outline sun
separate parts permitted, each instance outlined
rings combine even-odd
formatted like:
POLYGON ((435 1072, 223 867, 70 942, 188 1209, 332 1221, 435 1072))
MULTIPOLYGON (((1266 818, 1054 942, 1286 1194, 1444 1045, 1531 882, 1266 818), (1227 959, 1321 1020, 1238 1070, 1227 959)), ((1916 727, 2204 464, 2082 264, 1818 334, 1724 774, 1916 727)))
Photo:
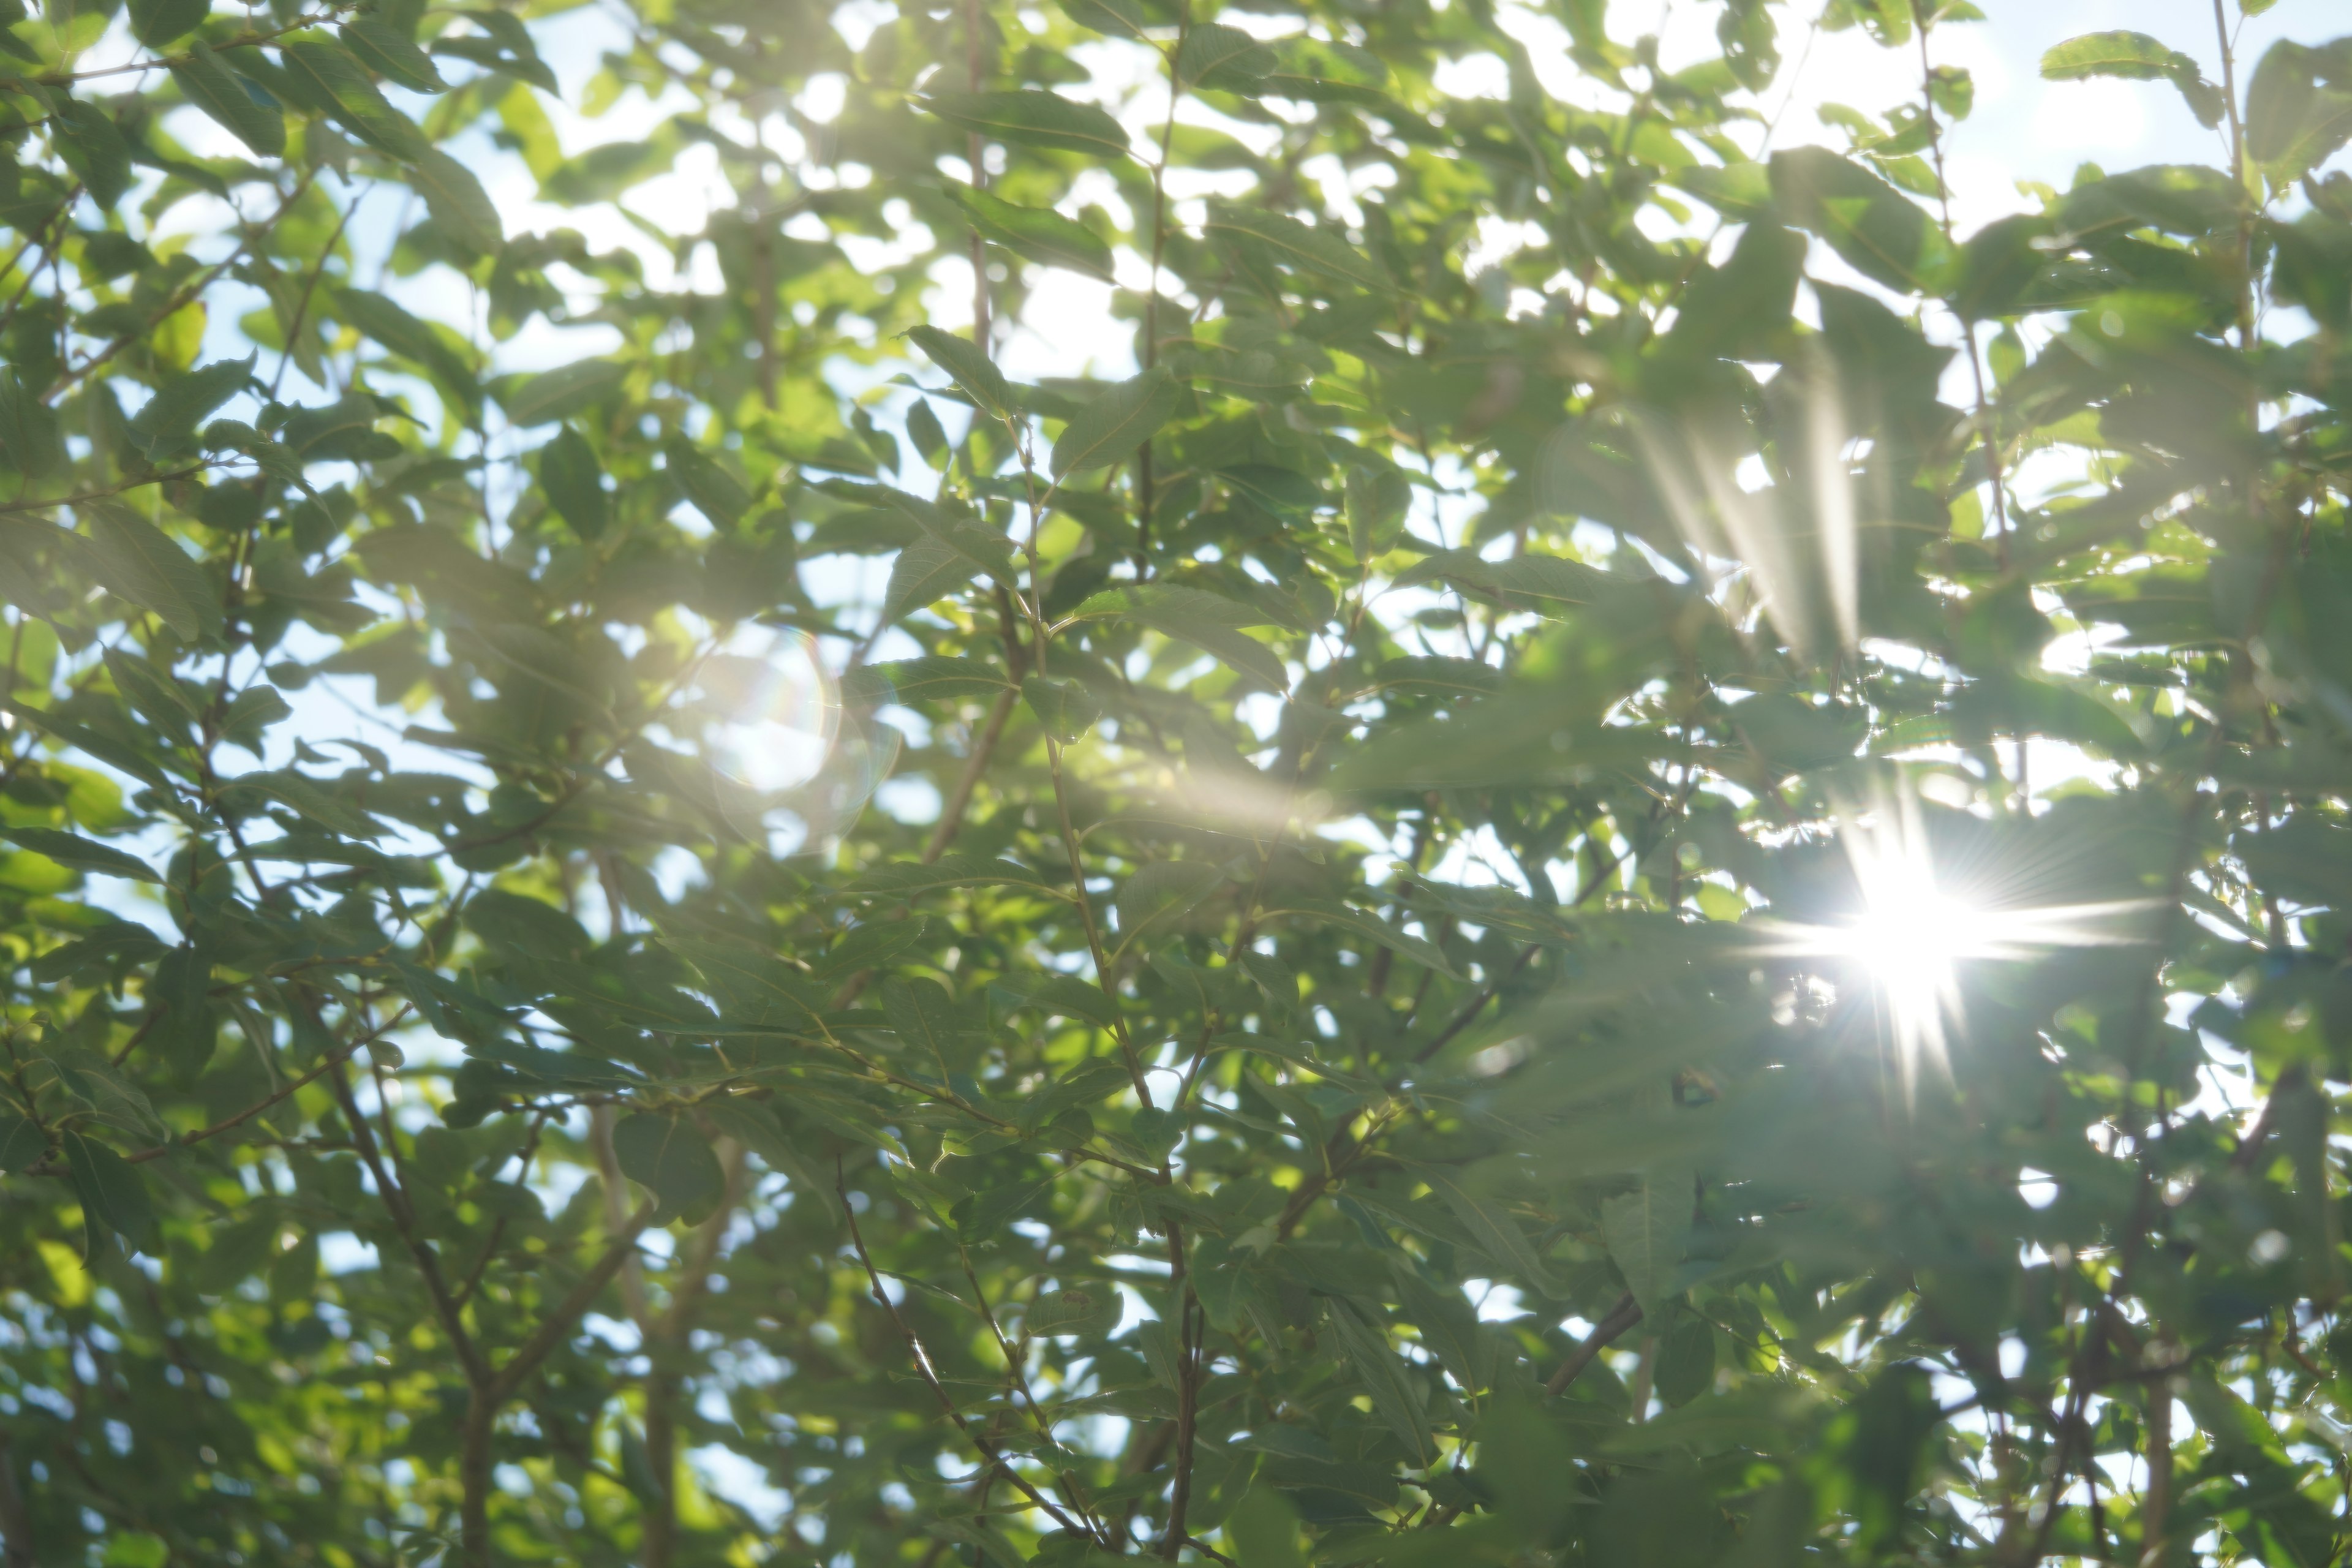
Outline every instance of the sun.
POLYGON ((1842 922, 1821 929, 1820 954, 1849 960, 1865 977, 1880 1016, 1906 1073, 1924 1059, 1943 1066, 1948 1056, 1948 1024, 1956 1029, 1964 1020, 1958 973, 1963 963, 2004 955, 2003 921, 1993 912, 1950 891, 1942 884, 1915 805, 1905 802, 1845 826, 1841 835, 1857 885, 1860 906, 1842 922))
MULTIPOLYGON (((2051 905, 2007 904, 1958 889, 1937 861, 1916 798, 1906 794, 1878 799, 1866 808, 1839 810, 1835 832, 1853 872, 1857 898, 1849 912, 1824 924, 1769 922, 1764 952, 1774 955, 1830 960, 1837 963, 1836 983, 1866 984, 1882 1036, 1892 1047, 1908 1091, 1923 1061, 1946 1071, 1953 1041, 1966 1026, 1962 978, 1969 964, 2027 958, 2053 948, 2114 945, 2136 941, 2145 901, 2051 905)), ((1971 877, 1969 882, 1997 885, 1997 878, 1971 877)))

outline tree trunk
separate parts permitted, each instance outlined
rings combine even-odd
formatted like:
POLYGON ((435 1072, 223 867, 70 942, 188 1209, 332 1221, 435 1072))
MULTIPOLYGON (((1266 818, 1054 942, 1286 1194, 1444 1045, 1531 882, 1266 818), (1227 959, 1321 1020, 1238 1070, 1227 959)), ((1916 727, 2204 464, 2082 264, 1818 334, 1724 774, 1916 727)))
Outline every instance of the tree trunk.
MULTIPOLYGON (((675 1405, 680 1390, 677 1373, 657 1365, 647 1381, 645 1438, 648 1469, 657 1492, 646 1501, 643 1516, 642 1568, 669 1568, 675 1547, 677 1530, 677 1468, 675 1405)), ((655 1346, 652 1351, 658 1359, 669 1346, 655 1346)))
POLYGON ((463 1491, 461 1521, 461 1558, 467 1568, 492 1568, 488 1515, 488 1497, 491 1482, 490 1434, 495 1413, 494 1395, 478 1385, 471 1390, 467 1408, 460 1456, 460 1476, 463 1491))

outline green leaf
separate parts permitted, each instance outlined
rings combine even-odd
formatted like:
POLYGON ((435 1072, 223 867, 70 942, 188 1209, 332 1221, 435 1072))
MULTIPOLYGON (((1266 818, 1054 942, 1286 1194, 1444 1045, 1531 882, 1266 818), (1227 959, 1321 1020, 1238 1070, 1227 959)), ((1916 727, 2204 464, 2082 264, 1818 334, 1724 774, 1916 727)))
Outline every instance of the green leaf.
POLYGON ((973 698, 992 698, 1005 690, 1010 683, 1003 673, 977 659, 929 656, 859 667, 843 676, 842 692, 845 705, 871 706, 887 702, 950 701, 973 698))
POLYGON ((595 405, 617 392, 625 375, 625 367, 612 360, 584 360, 525 379, 499 397, 509 422, 520 427, 562 420, 595 405))
POLYGON ((1287 690, 1290 675, 1279 656, 1265 645, 1246 636, 1241 628, 1266 625, 1266 616, 1224 597, 1198 589, 1171 584, 1154 584, 1134 588, 1115 588, 1089 597, 1073 613, 1076 619, 1117 616, 1195 647, 1276 690, 1287 690))
POLYGON ((1664 1335, 1657 1360, 1654 1385, 1660 1398, 1670 1409, 1685 1405, 1713 1386, 1716 1366, 1716 1330, 1706 1319, 1688 1310, 1672 1313, 1671 1325, 1664 1335))
POLYGON ((724 1192, 724 1175, 708 1142, 686 1116, 637 1111, 621 1119, 612 1130, 614 1152, 623 1173, 655 1194, 664 1214, 697 1225, 716 1208, 724 1192))
POLYGON ((1675 187, 1700 198, 1730 221, 1749 222, 1764 218, 1769 212, 1772 195, 1769 167, 1761 163, 1737 163, 1719 167, 1696 163, 1665 172, 1661 177, 1675 187))
POLYGON ((1116 1005, 1097 984, 1072 976, 1058 974, 1033 974, 1014 973, 1001 976, 992 982, 993 986, 1020 998, 1027 1005, 1043 1011, 1089 1023, 1107 1029, 1114 1027, 1118 1018, 1116 1005))
POLYGON ((961 207, 981 236, 1041 265, 1060 267, 1108 281, 1112 279, 1112 258, 1108 246, 1082 225, 1050 209, 1017 206, 983 191, 950 184, 945 193, 961 207))
POLYGON ((1389 102, 1382 89, 1391 75, 1386 65, 1372 49, 1296 36, 1268 45, 1275 58, 1274 68, 1256 84, 1256 95, 1319 103, 1338 103, 1378 107, 1389 102))
POLYGON ((1244 94, 1253 93, 1276 66, 1274 51, 1242 30, 1213 22, 1202 22, 1188 27, 1173 63, 1177 79, 1184 85, 1244 94))
POLYGON ((1241 236, 1279 259, 1284 265, 1316 272, 1378 291, 1389 291, 1394 285, 1377 265, 1341 237, 1326 228, 1312 226, 1282 214, 1220 200, 1211 203, 1205 230, 1241 236))
POLYGON ((21 1173, 40 1162, 47 1153, 48 1146, 38 1125, 28 1119, 13 1111, 0 1110, 0 1173, 21 1173))
POLYGON ((434 42, 434 52, 466 58, 553 94, 561 90, 559 80, 541 58, 522 16, 504 10, 486 7, 457 13, 482 28, 488 37, 445 34, 434 42))
POLYGON ((1150 23, 1136 0, 1062 0, 1062 9, 1078 25, 1112 37, 1141 39, 1146 37, 1150 23))
POLYGON ((1308 1560, 1299 1542, 1300 1522, 1297 1510, 1286 1495, 1271 1487, 1262 1485, 1249 1489, 1236 1503, 1224 1526, 1238 1568, 1307 1568, 1308 1560))
POLYGON ((163 879, 155 868, 135 856, 64 830, 38 827, 0 826, 0 835, 59 864, 79 870, 90 871, 153 883, 163 879))
POLYGON ((892 624, 970 584, 975 574, 971 563, 959 553, 935 540, 919 540, 899 551, 886 589, 882 616, 883 624, 892 624))
POLYGON ((672 481, 685 496, 714 526, 732 530, 751 509, 753 499, 735 477, 680 435, 672 435, 664 441, 662 449, 672 481))
POLYGON ((2081 36, 2063 42, 2043 54, 2040 73, 2048 80, 2076 80, 2100 77, 2143 80, 2164 79, 2173 82, 2201 122, 2209 128, 2217 125, 2226 106, 2220 89, 2205 81, 2195 59, 2145 34, 2123 29, 2081 36))
POLYGON ((137 1169, 109 1146, 69 1129, 59 1135, 71 1184, 83 1210, 94 1256, 96 1237, 108 1233, 120 1237, 133 1252, 150 1252, 155 1242, 155 1215, 143 1179, 137 1169))
POLYGON ((1601 1202, 1602 1228, 1611 1257, 1647 1319, 1659 1321, 1683 1258, 1692 1210, 1691 1184, 1687 1175, 1661 1173, 1645 1175, 1633 1190, 1608 1197, 1601 1202))
POLYGON ((129 187, 131 177, 131 149, 113 120, 96 104, 80 99, 68 99, 54 110, 49 121, 53 147, 101 209, 111 209, 129 187))
POLYGON ((133 37, 152 48, 161 48, 184 37, 203 23, 211 12, 211 0, 134 0, 129 7, 133 37))
POLYGON ((2322 163, 2352 138, 2352 74, 2330 67, 2327 53, 2283 39, 2265 52, 2248 88, 2245 137, 2248 155, 2269 174, 2274 184, 2289 184, 2322 163))
POLYGON ((419 128, 384 99, 358 58, 341 44, 320 35, 281 38, 278 56, 285 71, 311 94, 334 105, 337 120, 371 146, 405 163, 418 163, 434 151, 419 128))
POLYGON ((82 507, 90 525, 89 555, 103 585, 119 597, 154 614, 184 640, 192 642, 219 634, 222 625, 222 607, 202 568, 153 524, 119 502, 93 501, 82 507))
POLYGON ((2147 34, 2125 29, 2078 36, 2054 46, 2042 55, 2039 70, 2046 80, 2074 80, 2104 76, 2137 79, 2158 79, 2169 76, 2177 51, 2147 34))
POLYGON ((1375 1411, 1405 1447, 1408 1464, 1426 1468, 1435 1457, 1436 1447, 1420 1390, 1414 1385, 1413 1375, 1388 1343, 1381 1329, 1366 1312, 1343 1297, 1330 1297, 1325 1302, 1327 1319, 1339 1339, 1340 1352, 1369 1395, 1375 1411))
MULTIPOLYGON (((67 459, 57 415, 41 402, 34 389, 28 388, 18 371, 11 370, 0 375, 0 461, 28 479, 41 479, 53 471, 67 459)), ((18 532, 11 537, 23 540, 28 536, 18 532)))
POLYGON ((289 768, 240 773, 224 786, 229 792, 253 795, 277 801, 308 821, 344 837, 365 840, 380 837, 385 830, 363 811, 323 789, 319 783, 289 768))
POLYGON ((990 413, 1005 417, 1019 412, 1019 404, 1011 388, 986 353, 975 343, 926 324, 908 329, 905 335, 917 343, 935 363, 947 372, 974 402, 990 413))
POLYGON ((1774 153, 1769 166, 1773 193, 1790 221, 1825 238, 1843 258, 1871 279, 1903 292, 1933 291, 1946 264, 1948 250, 1934 223, 1923 209, 1871 172, 1822 148, 1804 148, 1774 153))
POLYGON ((1360 566, 1391 549, 1410 507, 1411 483, 1394 469, 1373 470, 1360 467, 1349 468, 1345 483, 1344 506, 1352 552, 1360 566))
POLYGON ((1120 1321, 1124 1302, 1115 1286, 1107 1285, 1074 1286, 1043 1293, 1027 1310, 1023 1319, 1023 1330, 1031 1336, 1045 1337, 1076 1335, 1097 1337, 1108 1334, 1120 1321))
POLYGON ((1328 900, 1286 900, 1285 908, 1268 908, 1267 916, 1294 915, 1366 938, 1448 978, 1460 979, 1459 973, 1438 948, 1426 940, 1405 931, 1377 916, 1328 900))
POLYGON ((922 109, 961 130, 994 140, 1119 159, 1129 156, 1129 137, 1114 118, 1097 106, 1078 103, 1041 89, 984 92, 940 93, 917 100, 922 109))
POLYGON ((425 148, 410 159, 406 181, 424 201, 435 224, 449 240, 471 255, 494 255, 505 243, 503 225, 497 208, 472 171, 438 149, 425 148))
POLYGON ((242 747, 257 759, 263 755, 263 732, 270 727, 292 716, 292 710, 277 689, 265 683, 257 683, 237 693, 222 710, 216 725, 222 742, 242 747))
POLYGON ((1517 1221, 1497 1206, 1472 1193, 1452 1175, 1431 1166, 1421 1166, 1417 1172, 1461 1224, 1479 1248, 1497 1264, 1515 1269, 1518 1277, 1547 1299, 1559 1300, 1564 1296, 1563 1287, 1536 1250, 1517 1221))
POLYGON ((854 896, 906 898, 929 891, 956 887, 1010 885, 1043 890, 1045 885, 1035 872, 1007 860, 952 852, 932 863, 899 862, 875 867, 844 886, 844 892, 854 896))
POLYGON ((593 542, 603 534, 610 521, 610 499, 604 486, 604 473, 591 445, 575 429, 566 425, 539 452, 538 479, 551 505, 582 541, 593 542))
POLYGON ((822 1032, 819 1016, 826 1003, 817 988, 803 973, 775 956, 751 947, 667 936, 663 944, 688 961, 705 978, 729 1027, 740 1030, 772 1030, 782 1033, 822 1032))
POLYGON ((242 360, 220 360, 167 381, 130 422, 129 433, 152 458, 186 441, 200 422, 249 384, 257 357, 250 353, 242 360))
POLYGON ((345 22, 339 30, 340 38, 357 58, 382 76, 410 90, 431 94, 446 91, 449 85, 425 54, 414 42, 378 16, 362 12, 345 22))
POLYGON ((909 437, 927 464, 934 468, 945 468, 951 456, 950 447, 944 430, 928 399, 918 398, 911 405, 907 415, 906 426, 909 437))
POLYGON ((886 1018, 905 1046, 937 1067, 942 1080, 951 1074, 968 1071, 977 1045, 947 992, 935 982, 925 978, 905 979, 893 978, 884 981, 880 994, 886 1018))
POLYGON ((1139 941, 1181 918, 1223 885, 1225 874, 1219 867, 1200 861, 1157 860, 1138 868, 1120 888, 1115 904, 1118 918, 1120 952, 1131 947, 1139 941))
POLYGON ((1046 732, 1064 743, 1076 741, 1090 731, 1100 718, 1100 706, 1084 686, 1075 680, 1029 675, 1020 683, 1024 701, 1046 732))
POLYGON ((1125 461, 1174 415, 1184 391, 1170 378, 1166 367, 1155 367, 1129 381, 1119 381, 1077 411, 1054 444, 1054 478, 1059 479, 1125 461))
POLYGON ((384 348, 409 360, 428 372, 442 388, 457 395, 469 406, 478 408, 481 395, 478 373, 434 328, 383 295, 362 289, 340 289, 334 295, 334 312, 384 348))
POLYGON ((979 1245, 994 1237, 1005 1226, 1052 1191, 1055 1178, 1048 1176, 1028 1182, 1003 1186, 964 1199, 953 1205, 952 1216, 959 1236, 968 1245, 979 1245))
POLYGON ((245 143, 256 155, 273 158, 282 155, 286 145, 284 114, 278 108, 260 102, 239 78, 230 72, 203 41, 193 42, 185 55, 171 67, 170 75, 184 99, 245 143))

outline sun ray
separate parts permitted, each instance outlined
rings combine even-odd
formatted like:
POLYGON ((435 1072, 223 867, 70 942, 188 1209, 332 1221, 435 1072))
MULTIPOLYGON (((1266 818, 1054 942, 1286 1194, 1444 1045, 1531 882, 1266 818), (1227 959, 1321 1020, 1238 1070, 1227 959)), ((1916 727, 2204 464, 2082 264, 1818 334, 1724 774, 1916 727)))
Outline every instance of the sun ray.
POLYGON ((1836 831, 1857 886, 1857 905, 1843 920, 1824 923, 1762 921, 1758 955, 1831 960, 1868 985, 1883 1036, 1895 1052, 1907 1097, 1923 1064, 1946 1073, 1954 1039, 1966 1026, 1960 975, 1969 963, 2021 960, 2057 948, 2126 945, 2143 940, 2147 900, 2047 905, 1992 901, 1961 892, 1937 862, 1916 796, 1904 793, 1878 796, 1867 808, 1840 808, 1836 831))

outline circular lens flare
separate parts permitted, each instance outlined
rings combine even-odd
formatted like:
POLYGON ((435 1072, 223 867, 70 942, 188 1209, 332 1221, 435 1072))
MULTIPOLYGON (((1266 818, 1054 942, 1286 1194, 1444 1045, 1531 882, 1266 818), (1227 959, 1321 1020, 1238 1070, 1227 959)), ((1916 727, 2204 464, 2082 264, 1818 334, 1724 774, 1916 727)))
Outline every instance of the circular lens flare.
POLYGON ((839 731, 840 710, 835 682, 824 668, 814 639, 795 628, 746 627, 707 662, 699 679, 707 704, 723 718, 710 734, 710 763, 726 777, 761 795, 770 795, 807 784, 823 770, 839 731))

